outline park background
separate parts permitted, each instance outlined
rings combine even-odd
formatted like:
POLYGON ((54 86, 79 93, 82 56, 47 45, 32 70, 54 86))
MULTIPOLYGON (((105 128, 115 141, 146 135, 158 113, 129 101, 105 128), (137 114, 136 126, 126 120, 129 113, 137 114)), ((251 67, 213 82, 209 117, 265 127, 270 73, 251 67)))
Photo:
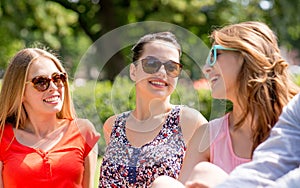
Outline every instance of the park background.
MULTIPOLYGON (((103 122, 111 115, 134 108, 134 85, 126 75, 126 68, 131 62, 131 45, 123 45, 121 49, 115 52, 103 65, 100 70, 95 70, 96 61, 80 67, 80 64, 97 41, 116 29, 132 24, 150 22, 156 30, 160 32, 160 24, 176 26, 186 30, 196 36, 209 48, 210 44, 208 36, 212 29, 218 27, 233 23, 252 20, 265 22, 277 35, 282 53, 290 65, 290 70, 294 77, 296 83, 300 85, 299 69, 300 61, 299 57, 300 43, 300 0, 0 0, 0 79, 2 78, 9 61, 16 52, 25 47, 46 47, 58 54, 68 73, 72 88, 72 95, 78 116, 92 121, 96 128, 103 136, 99 141, 99 156, 103 156, 105 145, 102 130, 103 122)), ((219 116, 230 108, 230 102, 211 99, 209 87, 201 71, 200 63, 196 62, 184 53, 181 60, 184 65, 184 75, 190 81, 179 84, 171 99, 174 104, 183 104, 197 109, 209 120, 219 116), (213 109, 224 109, 216 112, 212 113, 213 109)), ((139 26, 138 28, 126 31, 140 37, 146 33, 139 26)), ((119 45, 123 39, 116 36, 106 47, 119 45)), ((195 37, 184 39, 191 45, 196 43, 195 37)), ((198 52, 207 55, 207 51, 202 51, 198 52)))

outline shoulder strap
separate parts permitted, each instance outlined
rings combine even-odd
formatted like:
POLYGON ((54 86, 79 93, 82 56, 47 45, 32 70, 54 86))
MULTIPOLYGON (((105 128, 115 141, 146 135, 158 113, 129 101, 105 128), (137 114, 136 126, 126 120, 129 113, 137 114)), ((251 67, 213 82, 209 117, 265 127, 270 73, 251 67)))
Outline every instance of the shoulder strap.
POLYGON ((121 131, 122 133, 123 134, 125 127, 127 117, 130 115, 131 111, 127 111, 125 112, 124 112, 117 116, 117 118, 116 118, 112 128, 111 135, 111 137, 115 137, 115 135, 117 131, 117 129, 121 131))

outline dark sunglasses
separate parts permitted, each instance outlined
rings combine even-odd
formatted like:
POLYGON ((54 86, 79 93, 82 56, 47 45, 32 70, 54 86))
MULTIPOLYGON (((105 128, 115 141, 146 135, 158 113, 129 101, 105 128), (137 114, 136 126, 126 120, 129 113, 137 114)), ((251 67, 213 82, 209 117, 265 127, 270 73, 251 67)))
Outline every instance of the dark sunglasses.
POLYGON ((220 50, 236 51, 237 51, 239 50, 232 48, 227 48, 220 45, 214 45, 211 49, 208 55, 206 62, 209 66, 214 66, 214 63, 215 65, 217 59, 218 53, 217 51, 220 50))
POLYGON ((158 59, 152 56, 149 56, 141 60, 142 64, 143 71, 146 73, 151 74, 158 72, 162 65, 163 65, 166 71, 168 76, 173 77, 173 78, 178 77, 182 69, 183 65, 179 63, 175 62, 171 60, 167 61, 163 63, 158 59))
POLYGON ((34 77, 31 81, 27 81, 26 84, 28 83, 32 83, 34 88, 39 91, 41 92, 45 91, 49 88, 51 80, 55 85, 55 86, 59 88, 63 87, 66 82, 67 78, 67 74, 65 73, 58 73, 56 72, 51 75, 51 78, 50 78, 46 76, 38 76, 34 77))

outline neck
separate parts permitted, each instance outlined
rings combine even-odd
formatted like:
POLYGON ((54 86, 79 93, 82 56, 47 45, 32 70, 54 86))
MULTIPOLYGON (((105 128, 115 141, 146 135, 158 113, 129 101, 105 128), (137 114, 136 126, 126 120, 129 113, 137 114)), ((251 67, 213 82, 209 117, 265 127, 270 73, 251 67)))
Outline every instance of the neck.
POLYGON ((38 137, 42 138, 46 137, 49 133, 53 132, 55 129, 59 127, 59 123, 56 117, 51 118, 47 117, 48 118, 43 118, 37 117, 39 118, 28 118, 25 123, 25 128, 23 129, 27 132, 29 132, 36 135, 38 137))
POLYGON ((140 100, 137 99, 136 104, 136 108, 133 112, 132 114, 134 115, 136 119, 141 120, 146 120, 152 118, 156 116, 159 116, 168 112, 169 112, 172 107, 172 106, 169 102, 169 100, 162 100, 154 99, 150 101, 140 100))
MULTIPOLYGON (((239 122, 241 117, 244 115, 243 112, 243 110, 246 108, 239 106, 241 105, 233 104, 233 110, 230 114, 229 121, 231 129, 233 129, 235 124, 236 125, 239 122)), ((252 118, 251 114, 247 114, 245 120, 240 127, 239 130, 251 131, 252 130, 252 126, 251 122, 252 118)))

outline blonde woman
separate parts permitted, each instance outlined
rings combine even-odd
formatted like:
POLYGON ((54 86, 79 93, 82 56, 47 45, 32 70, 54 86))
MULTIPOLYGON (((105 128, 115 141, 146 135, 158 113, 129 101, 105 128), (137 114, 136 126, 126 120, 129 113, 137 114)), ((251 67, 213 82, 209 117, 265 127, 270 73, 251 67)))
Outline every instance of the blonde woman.
POLYGON ((93 187, 95 169, 97 157, 97 152, 92 150, 96 145, 99 135, 89 120, 76 118, 70 95, 69 86, 67 75, 59 60, 52 54, 44 50, 36 48, 27 48, 18 52, 11 61, 5 73, 0 96, 0 127, 1 131, 0 154, 0 177, 1 186, 6 188, 15 187, 80 187, 86 188, 93 187))
MULTIPOLYGON (((236 166, 251 161, 254 149, 268 137, 271 129, 277 121, 282 109, 297 92, 299 90, 288 77, 287 68, 288 64, 281 55, 278 46, 276 36, 266 24, 259 22, 250 21, 226 26, 220 29, 214 30, 211 35, 213 45, 207 59, 204 71, 211 85, 212 93, 212 97, 220 99, 229 99, 233 104, 233 110, 222 117, 212 121, 198 129, 193 136, 189 145, 179 178, 180 183, 175 181, 169 181, 182 186, 191 187, 209 182, 217 183, 222 181, 226 174, 231 172, 236 166), (219 175, 212 173, 217 171, 219 175)), ((171 178, 162 177, 156 180, 154 187, 159 187, 171 178)))

